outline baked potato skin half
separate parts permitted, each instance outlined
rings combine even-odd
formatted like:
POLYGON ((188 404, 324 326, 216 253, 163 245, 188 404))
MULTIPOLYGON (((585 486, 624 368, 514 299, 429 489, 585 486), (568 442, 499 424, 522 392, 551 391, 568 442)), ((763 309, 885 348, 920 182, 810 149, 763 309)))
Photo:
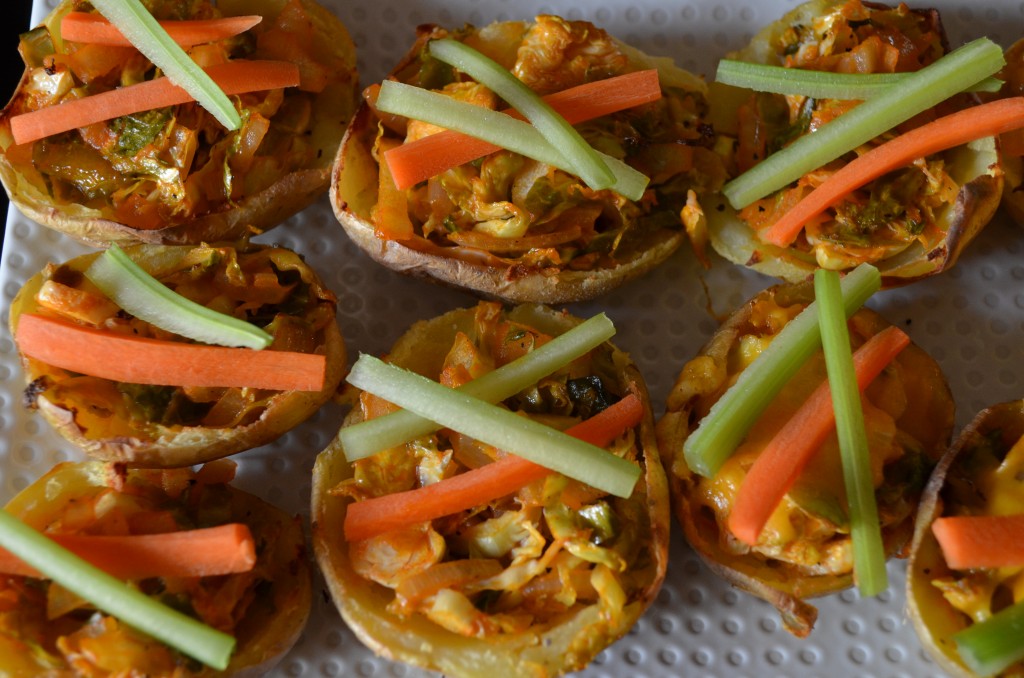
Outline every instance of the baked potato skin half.
MULTIPOLYGON (((718 189, 726 177, 720 157, 713 152, 713 130, 702 122, 707 109, 704 81, 660 58, 651 58, 619 42, 588 23, 538 15, 534 23, 499 22, 480 29, 446 30, 436 26, 421 26, 415 44, 391 73, 392 78, 445 91, 466 83, 446 83, 452 69, 422 55, 429 40, 447 37, 464 41, 510 69, 541 94, 629 72, 658 67, 663 100, 576 126, 587 140, 654 177, 645 197, 635 204, 610 191, 593 192, 572 176, 504 151, 490 155, 483 171, 464 164, 405 191, 415 234, 411 239, 388 240, 375 225, 373 213, 378 196, 378 116, 365 101, 356 113, 339 150, 331 178, 331 205, 349 237, 376 261, 394 270, 472 291, 484 297, 514 302, 565 303, 595 298, 663 262, 687 238, 680 212, 689 203, 699 213, 698 197, 718 189), (509 224, 528 218, 525 233, 508 237, 511 228, 489 226, 488 211, 503 210, 509 224), (525 245, 533 236, 555 235, 581 225, 583 235, 554 245, 525 245), (459 195, 465 186, 486 197, 469 201, 459 195), (489 174, 493 166, 508 186, 494 186, 489 174), (548 192, 555 197, 542 205, 536 196, 548 192), (466 234, 478 236, 479 245, 465 240, 466 234), (521 241, 519 249, 506 244, 521 241)), ((399 144, 405 139, 404 120, 386 116, 383 136, 399 144)))
MULTIPOLYGON (((814 299, 812 283, 777 285, 758 294, 727 319, 699 354, 684 366, 668 398, 665 415, 658 422, 659 447, 665 460, 674 509, 689 543, 711 570, 732 584, 772 603, 779 611, 786 629, 801 638, 811 633, 818 611, 805 600, 839 591, 853 585, 848 530, 841 525, 845 517, 841 470, 834 432, 804 473, 805 482, 799 479, 767 524, 756 547, 749 547, 733 537, 726 526, 732 499, 747 469, 762 448, 825 376, 821 351, 796 374, 754 426, 741 446, 713 479, 702 478, 688 467, 682 452, 685 441, 737 375, 788 321, 814 299)), ((927 476, 947 446, 954 420, 952 395, 937 364, 917 346, 911 343, 866 391, 870 408, 865 406, 886 555, 900 555, 912 536, 915 509, 927 476)), ((854 349, 889 324, 871 309, 861 309, 849 322, 854 349)))
MULTIPOLYGON (((985 515, 987 499, 999 491, 1019 494, 1019 478, 1009 478, 1011 485, 991 483, 993 472, 1006 460, 1011 449, 1024 435, 1024 401, 1019 400, 995 405, 979 413, 963 431, 939 463, 928 482, 917 518, 908 569, 906 594, 908 611, 918 636, 930 657, 952 676, 967 678, 974 675, 961 661, 951 636, 972 624, 971 618, 951 603, 944 593, 954 596, 959 585, 964 603, 980 610, 989 610, 996 593, 1021 568, 1006 568, 1002 571, 983 570, 955 571, 948 566, 931 528, 937 518, 956 515, 985 515)), ((1024 676, 1024 663, 1018 662, 997 675, 1004 678, 1024 676)))
MULTIPOLYGON (((1017 224, 1024 224, 1024 148, 1024 132, 1016 130, 1000 136, 1000 157, 1005 175, 1005 180, 1001 205, 1017 224)), ((997 97, 1011 97, 1024 95, 1024 38, 1017 41, 1005 51, 1006 66, 997 76, 1005 82, 997 97)))
MULTIPOLYGON (((657 594, 666 573, 669 526, 668 496, 664 473, 660 465, 649 402, 641 376, 627 357, 608 343, 594 350, 612 357, 619 372, 617 382, 605 384, 612 394, 635 393, 643 402, 645 415, 633 433, 643 473, 631 498, 617 512, 621 531, 634 533, 636 552, 629 556, 628 570, 617 574, 625 593, 622 610, 607 614, 600 603, 583 599, 542 621, 539 616, 525 628, 476 636, 462 635, 439 625, 420 611, 404 617, 392 613, 397 599, 396 592, 359 574, 353 545, 345 541, 343 525, 351 496, 333 491, 339 484, 350 483, 354 472, 336 441, 318 456, 313 473, 312 520, 315 555, 340 613, 361 641, 381 656, 457 676, 515 675, 545 677, 581 669, 601 650, 629 631, 657 594)), ((476 310, 463 308, 415 325, 394 345, 387 360, 411 370, 436 377, 458 332, 471 332, 476 310)), ((529 304, 510 311, 507 317, 552 335, 564 332, 579 321, 570 316, 529 304)), ((363 419, 358 408, 349 415, 346 425, 363 419)), ((608 549, 622 548, 613 541, 608 549)), ((530 485, 540 488, 545 480, 530 485)))
POLYGON ((173 518, 179 530, 237 522, 248 524, 256 544, 257 563, 250 572, 216 577, 139 580, 139 586, 157 596, 162 588, 178 591, 197 617, 234 635, 238 643, 227 669, 220 673, 124 627, 119 629, 112 618, 91 619, 91 610, 72 610, 52 619, 47 619, 47 584, 33 584, 23 577, 0 576, 0 589, 8 603, 0 613, 0 672, 4 675, 129 675, 189 677, 262 676, 271 670, 296 642, 306 622, 312 603, 311 566, 300 519, 228 484, 235 470, 232 462, 219 461, 196 472, 186 468, 167 470, 129 470, 94 461, 59 464, 14 497, 5 509, 37 530, 54 533, 123 534, 113 524, 127 517, 131 535, 149 532, 145 525, 173 518), (81 639, 90 638, 97 657, 90 661, 88 652, 75 652, 81 639), (99 502, 109 510, 87 514, 99 502), (103 622, 114 625, 100 634, 103 622), (67 653, 57 648, 58 637, 67 653))
MULTIPOLYGON (((124 251, 159 280, 191 299, 255 322, 274 336, 273 348, 326 355, 325 387, 314 392, 243 389, 192 389, 124 384, 73 373, 21 356, 27 386, 23 402, 36 409, 62 435, 92 458, 144 467, 178 467, 209 461, 271 442, 311 416, 334 394, 346 368, 346 348, 335 318, 336 298, 298 254, 286 249, 248 243, 232 245, 196 246, 133 245, 124 251), (256 279, 267 285, 259 292, 256 279)), ((51 265, 27 281, 12 302, 9 320, 13 337, 21 313, 64 314, 63 308, 44 301, 43 287, 54 283, 90 292, 107 300, 82 274, 99 253, 81 255, 61 265, 51 265)), ((144 336, 175 337, 116 309, 116 314, 99 324, 123 330, 127 326, 144 336)))
MULTIPOLYGON (((127 116, 26 144, 14 145, 9 119, 20 113, 56 103, 67 93, 94 93, 145 77, 148 62, 131 48, 106 48, 121 51, 114 70, 97 74, 87 58, 76 59, 76 51, 86 46, 60 40, 60 19, 70 11, 91 11, 82 0, 64 0, 36 29, 24 35, 20 49, 27 66, 17 91, 0 115, 0 178, 12 202, 28 217, 93 246, 131 242, 196 244, 242 238, 270 229, 307 206, 329 187, 331 162, 353 112, 358 87, 354 44, 336 15, 311 0, 230 0, 213 5, 205 0, 163 0, 147 4, 158 18, 174 19, 259 14, 264 20, 244 35, 218 43, 231 58, 290 60, 300 64, 301 87, 246 94, 232 98, 242 108, 243 128, 230 134, 194 103, 127 116), (114 146, 99 141, 114 138, 114 146), (49 87, 54 93, 39 95, 49 87)), ((213 49, 207 45, 191 48, 194 53, 213 49)))
MULTIPOLYGON (((710 243, 727 260, 793 283, 807 278, 818 267, 847 271, 866 261, 881 269, 884 287, 896 287, 943 271, 954 265, 961 252, 994 215, 1003 187, 1003 175, 994 139, 986 138, 927 158, 928 176, 942 179, 934 185, 922 181, 925 169, 906 168, 870 183, 848 200, 829 210, 822 222, 809 225, 792 245, 784 249, 760 240, 756 231, 773 223, 786 207, 839 166, 839 160, 738 212, 722 197, 706 206, 710 243)), ((949 50, 936 10, 911 10, 855 0, 810 0, 761 30, 743 50, 729 55, 732 59, 774 65, 802 65, 815 69, 882 73, 880 52, 895 49, 889 44, 877 51, 878 35, 861 36, 851 26, 875 25, 894 26, 891 37, 875 27, 883 42, 900 45, 895 71, 917 70, 949 50), (845 40, 851 45, 840 50, 839 42, 845 40)), ((793 135, 800 135, 838 115, 851 103, 754 93, 717 84, 711 91, 712 116, 717 132, 736 141, 727 164, 736 176, 793 135)), ((965 97, 941 104, 936 110, 941 114, 974 102, 965 97)))

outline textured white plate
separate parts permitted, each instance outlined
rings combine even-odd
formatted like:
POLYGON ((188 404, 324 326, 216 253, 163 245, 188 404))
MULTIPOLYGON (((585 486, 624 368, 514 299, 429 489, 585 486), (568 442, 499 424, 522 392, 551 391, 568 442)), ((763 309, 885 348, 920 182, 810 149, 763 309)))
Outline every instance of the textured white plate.
MULTIPOLYGON (((819 623, 810 638, 800 642, 783 631, 773 608, 730 588, 703 567, 675 529, 668 580, 657 601, 628 636, 600 654, 584 676, 928 676, 942 673, 925 657, 904 612, 903 563, 890 563, 891 590, 877 598, 862 600, 853 591, 821 600, 819 623)), ((1024 396, 1024 232, 1001 214, 968 249, 956 269, 943 276, 877 296, 870 304, 901 326, 942 364, 956 397, 960 427, 986 405, 1024 396)), ((740 48, 758 28, 797 4, 791 0, 723 2, 705 0, 580 3, 490 0, 348 3, 331 2, 357 42, 363 84, 379 80, 406 49, 417 24, 431 22, 450 26, 553 13, 595 21, 619 37, 651 53, 672 56, 684 67, 702 74, 713 73, 715 61, 728 50, 740 48)), ((578 316, 605 310, 620 329, 615 341, 633 355, 646 376, 658 412, 681 364, 695 353, 717 326, 717 320, 772 281, 716 259, 710 272, 700 269, 688 252, 679 252, 656 272, 596 302, 573 306, 578 316)), ((340 296, 339 319, 351 354, 384 352, 410 322, 475 302, 468 295, 403 278, 372 263, 347 240, 325 199, 261 238, 300 250, 340 296)), ((51 261, 63 261, 85 249, 11 210, 0 266, 0 433, 0 504, 59 461, 81 456, 21 404, 22 375, 6 323, 10 301, 26 278, 51 261)), ((338 426, 338 409, 328 406, 309 422, 271 445, 239 455, 241 486, 290 511, 308 515, 311 465, 338 426)), ((301 641, 274 673, 283 676, 411 676, 423 673, 375 658, 344 626, 319 581, 312 619, 301 641)), ((942 10, 953 46, 984 34, 1006 46, 1024 32, 1024 3, 1006 0, 980 7, 971 0, 930 2, 942 10)), ((35 4, 35 22, 51 8, 49 0, 35 4)))

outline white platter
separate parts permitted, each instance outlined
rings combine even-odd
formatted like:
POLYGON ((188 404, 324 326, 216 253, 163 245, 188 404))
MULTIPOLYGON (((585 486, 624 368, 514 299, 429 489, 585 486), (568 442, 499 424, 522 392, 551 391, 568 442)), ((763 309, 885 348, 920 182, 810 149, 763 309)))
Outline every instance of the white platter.
MULTIPOLYGON (((812 636, 802 641, 787 635, 770 606, 732 589, 704 568, 674 529, 669 577, 656 602, 628 636, 603 652, 583 676, 877 676, 920 677, 942 674, 923 654, 904 611, 904 563, 890 563, 891 590, 875 599, 860 599, 854 591, 820 600, 820 618, 812 636)), ((1024 397, 1024 231, 1001 214, 967 250, 958 266, 946 275, 877 296, 870 304, 904 329, 942 364, 956 398, 958 427, 989 404, 1024 397)), ((724 52, 741 47, 753 32, 797 3, 790 0, 717 2, 707 0, 580 3, 492 0, 350 3, 324 2, 335 8, 358 44, 362 84, 379 80, 410 44, 416 24, 430 22, 451 26, 552 13, 591 20, 645 51, 674 57, 682 67, 707 75, 724 52)), ((772 281, 715 258, 711 271, 701 270, 688 251, 680 251, 654 273, 598 301, 571 307, 581 317, 604 309, 620 328, 615 342, 633 355, 646 377, 658 413, 679 369, 709 337, 723 316, 772 281)), ((339 295, 339 316, 350 354, 384 352, 410 322, 475 302, 469 295, 410 280, 378 267, 349 243, 324 199, 261 238, 300 250, 339 295)), ((11 210, 0 265, 0 504, 59 461, 81 456, 21 404, 22 374, 6 324, 10 301, 26 278, 51 261, 62 261, 86 250, 11 210)), ((271 445, 239 455, 239 485, 290 511, 308 516, 311 464, 338 427, 338 410, 330 405, 310 421, 271 445)), ((320 580, 312 618, 299 644, 274 672, 281 676, 415 676, 423 673, 378 659, 365 649, 339 619, 320 580)), ((982 7, 969 0, 931 2, 941 10, 953 46, 984 34, 1006 46, 1024 32, 1024 3, 1001 0, 982 7)), ((51 9, 49 1, 35 3, 34 22, 51 9)))

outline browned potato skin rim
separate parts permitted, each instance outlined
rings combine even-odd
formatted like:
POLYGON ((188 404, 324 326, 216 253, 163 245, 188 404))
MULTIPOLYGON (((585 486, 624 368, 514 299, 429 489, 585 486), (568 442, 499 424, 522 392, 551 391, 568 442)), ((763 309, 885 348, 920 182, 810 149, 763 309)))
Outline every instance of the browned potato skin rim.
MULTIPOLYGON (((769 568, 761 556, 727 554, 718 544, 720 528, 713 517, 705 517, 695 510, 689 496, 694 486, 693 474, 686 465, 682 453, 683 444, 699 423, 698 402, 709 405, 710 401, 700 394, 687 398, 681 395, 680 386, 686 381, 681 373, 667 402, 666 414, 658 422, 658 437, 669 480, 674 510, 689 543, 710 569, 733 585, 767 601, 779 610, 785 629, 799 637, 806 637, 812 630, 817 617, 817 609, 805 602, 806 599, 835 593, 853 585, 852 575, 805 575, 782 563, 769 568)), ((933 460, 938 460, 948 444, 953 425, 953 399, 947 383, 938 366, 922 349, 911 343, 895 362, 911 361, 914 370, 928 370, 931 400, 918 426, 934 428, 932 446, 925 450, 933 460)), ((700 355, 712 356, 723 367, 730 348, 739 336, 752 308, 752 299, 729 317, 701 350, 700 355)), ((912 536, 913 521, 912 516, 882 534, 887 556, 900 555, 912 536)), ((785 294, 787 299, 809 303, 813 298, 812 282, 776 285, 754 297, 785 294)), ((871 335, 890 325, 869 308, 858 311, 871 335)), ((897 424, 902 428, 910 424, 904 416, 897 424)))
MULTIPOLYGON (((1024 434, 1024 399, 995 405, 978 413, 972 422, 964 429, 933 472, 924 493, 917 517, 908 566, 906 585, 907 609, 919 638, 931 658, 952 676, 968 678, 974 675, 960 660, 950 635, 968 626, 964 621, 964 615, 948 604, 939 590, 931 584, 931 580, 950 572, 930 526, 935 520, 945 514, 945 504, 940 494, 951 471, 957 471, 955 464, 960 454, 970 450, 982 436, 1001 429, 1003 439, 1011 445, 1024 434)), ((1021 663, 1017 663, 1011 669, 997 675, 1022 675, 1021 663)))
MULTIPOLYGON (((940 218, 946 225, 946 239, 927 253, 917 244, 904 252, 872 263, 881 270, 883 288, 898 287, 941 272, 953 266, 963 250, 992 218, 1003 194, 1004 175, 998 155, 994 148, 973 150, 956 157, 954 175, 960 175, 960 188, 954 204, 948 207, 948 213, 940 218)), ((716 202, 710 202, 706 210, 712 247, 725 259, 788 282, 799 282, 812 275, 817 266, 812 253, 798 253, 795 247, 784 248, 761 242, 753 230, 746 224, 723 196, 716 196, 716 202)), ((846 0, 811 0, 798 6, 756 34, 747 47, 728 57, 758 63, 772 63, 774 58, 770 48, 770 40, 792 25, 807 23, 846 0)), ((931 14, 940 28, 940 37, 948 52, 948 44, 936 10, 914 10, 931 14)), ((879 3, 864 2, 867 6, 886 7, 879 3)))
MULTIPOLYGON (((38 410, 60 435, 77 446, 89 457, 103 461, 124 463, 134 467, 151 467, 170 468, 196 464, 220 458, 269 443, 312 416, 335 392, 346 370, 347 353, 343 338, 336 321, 328 324, 324 331, 323 350, 326 357, 325 386, 318 392, 284 391, 271 397, 266 408, 255 422, 228 430, 222 427, 190 426, 163 427, 159 437, 146 439, 138 437, 91 438, 76 421, 75 412, 59 406, 40 395, 33 400, 38 410)), ((14 337, 19 315, 34 308, 34 296, 42 282, 41 272, 29 279, 12 301, 10 315, 10 332, 14 337)), ((36 378, 31 359, 20 356, 27 384, 36 378)), ((99 253, 91 253, 75 258, 71 262, 80 262, 83 269, 99 253)))
MULTIPOLYGON (((112 244, 127 245, 138 242, 150 244, 193 244, 235 239, 259 234, 274 227, 306 207, 328 187, 329 170, 325 168, 290 173, 264 191, 237 201, 230 210, 207 214, 185 223, 152 230, 136 228, 101 217, 81 217, 68 214, 66 210, 22 193, 8 191, 9 198, 25 216, 38 223, 62 232, 89 246, 103 248, 112 244)), ((0 156, 0 175, 5 185, 15 185, 17 171, 0 156)))
MULTIPOLYGON (((432 279, 443 284, 473 291, 482 296, 515 303, 526 302, 557 304, 584 301, 598 297, 626 282, 642 275, 668 258, 684 242, 685 234, 682 230, 658 230, 641 242, 634 243, 632 251, 618 259, 616 267, 579 271, 562 268, 557 273, 533 271, 524 274, 486 263, 464 260, 434 252, 421 251, 396 241, 382 240, 376 236, 369 209, 376 200, 377 166, 371 155, 377 119, 364 101, 359 107, 345 135, 335 159, 330 190, 330 201, 336 217, 350 238, 374 260, 392 269, 415 277, 432 279)), ((421 27, 419 38, 392 73, 398 73, 417 59, 427 39, 447 35, 443 30, 435 26, 421 27)))
MULTIPOLYGON (((654 567, 652 580, 640 591, 626 591, 631 600, 618 623, 612 624, 601 618, 597 605, 592 605, 543 630, 470 639, 445 630, 418 614, 403 620, 388 613, 385 608, 394 595, 388 588, 366 581, 353 571, 343 533, 343 524, 349 499, 329 494, 330 489, 353 474, 336 439, 318 456, 313 473, 311 516, 315 556, 340 614, 360 640, 380 656, 457 676, 518 676, 548 677, 584 668, 596 654, 628 631, 657 595, 667 570, 669 529, 668 490, 658 451, 649 399, 644 382, 632 363, 626 369, 620 385, 641 397, 645 412, 637 440, 643 455, 642 489, 645 493, 652 542, 648 552, 654 567)), ((443 360, 457 325, 472 318, 473 309, 460 309, 414 325, 396 344, 388 358, 413 370, 427 372, 430 364, 443 360)), ((547 332, 566 331, 579 320, 542 308, 538 309, 550 317, 551 327, 540 328, 547 332)), ((357 410, 350 414, 345 423, 352 424, 361 418, 357 410)))
MULTIPOLYGON (((300 520, 259 498, 229 485, 233 519, 250 525, 258 544, 262 525, 277 525, 281 530, 277 544, 291 543, 296 553, 287 568, 279 568, 269 591, 262 593, 236 629, 237 645, 227 669, 223 672, 207 667, 194 675, 198 678, 211 678, 215 676, 232 676, 236 678, 254 678, 265 675, 272 670, 295 644, 306 624, 312 604, 312 569, 300 520)), ((6 509, 32 525, 45 525, 58 497, 46 503, 34 501, 28 504, 17 496, 8 503, 6 509)), ((57 465, 28 488, 35 487, 64 475, 98 473, 101 462, 65 462, 57 465)))
MULTIPOLYGON (((0 177, 10 200, 25 215, 36 222, 62 232, 83 243, 95 247, 105 247, 112 243, 123 245, 138 242, 153 244, 190 244, 237 239, 258 234, 274 227, 305 208, 329 187, 331 169, 328 165, 295 170, 285 175, 264 190, 222 206, 219 210, 158 229, 140 229, 100 216, 98 211, 74 205, 57 205, 37 190, 28 190, 18 184, 26 180, 19 169, 9 161, 6 153, 0 150, 0 177)), ((316 24, 330 26, 333 43, 350 55, 351 83, 344 96, 348 102, 345 107, 349 113, 353 108, 358 89, 358 79, 355 70, 355 47, 345 27, 335 15, 312 0, 301 0, 305 9, 315 16, 316 24)), ((5 144, 10 143, 9 110, 5 109, 0 115, 0 125, 5 144)), ((342 137, 348 120, 339 119, 332 139, 338 140, 342 137)), ((50 15, 65 12, 76 0, 64 0, 50 15)), ((11 101, 15 101, 29 74, 27 68, 11 101)))

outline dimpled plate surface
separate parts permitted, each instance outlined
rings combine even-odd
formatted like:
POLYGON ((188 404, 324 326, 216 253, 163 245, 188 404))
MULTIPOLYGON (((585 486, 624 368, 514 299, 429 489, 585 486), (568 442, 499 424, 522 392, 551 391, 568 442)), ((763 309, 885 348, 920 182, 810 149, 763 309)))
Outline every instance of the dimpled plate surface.
MULTIPOLYGON (((875 599, 862 599, 851 591, 819 600, 820 618, 812 636, 802 642, 785 633, 770 606, 733 589, 708 572, 674 528, 669 576, 656 602, 628 635, 600 654, 582 676, 829 676, 835 678, 867 676, 922 677, 942 674, 925 656, 904 611, 904 563, 889 563, 890 590, 875 599)), ((932 354, 946 371, 957 402, 959 427, 987 405, 1024 396, 1024 233, 1000 213, 948 274, 881 295, 869 302, 932 354)), ((576 3, 497 0, 349 3, 327 2, 345 22, 358 45, 362 84, 378 81, 410 45, 415 25, 428 22, 451 26, 553 13, 592 21, 649 53, 674 57, 682 67, 707 76, 724 52, 741 47, 756 30, 797 4, 793 0, 718 2, 703 0, 576 3)), ((630 352, 644 371, 658 415, 679 368, 704 344, 722 317, 772 281, 715 258, 711 270, 702 270, 688 251, 680 251, 653 273, 597 301, 570 307, 580 317, 605 310, 619 328, 616 343, 630 352)), ((325 199, 260 238, 300 250, 339 295, 339 319, 351 354, 384 352, 412 321, 475 303, 470 295, 410 280, 374 264, 347 240, 325 199)), ((10 302, 22 283, 49 261, 62 261, 86 250, 68 239, 11 211, 0 266, 0 315, 0 503, 58 462, 82 457, 21 404, 22 374, 6 322, 10 302)), ((328 405, 313 419, 269 446, 238 455, 239 485, 292 512, 308 515, 311 470, 317 452, 325 446, 339 424, 339 410, 328 405)), ((319 580, 312 618, 302 638, 273 675, 307 678, 341 676, 423 676, 424 672, 377 658, 360 644, 339 618, 319 580)), ((953 46, 984 34, 1005 46, 1020 36, 1024 23, 1024 3, 947 0, 928 3, 941 9, 953 46)), ((35 22, 53 7, 49 0, 35 4, 35 22)))

